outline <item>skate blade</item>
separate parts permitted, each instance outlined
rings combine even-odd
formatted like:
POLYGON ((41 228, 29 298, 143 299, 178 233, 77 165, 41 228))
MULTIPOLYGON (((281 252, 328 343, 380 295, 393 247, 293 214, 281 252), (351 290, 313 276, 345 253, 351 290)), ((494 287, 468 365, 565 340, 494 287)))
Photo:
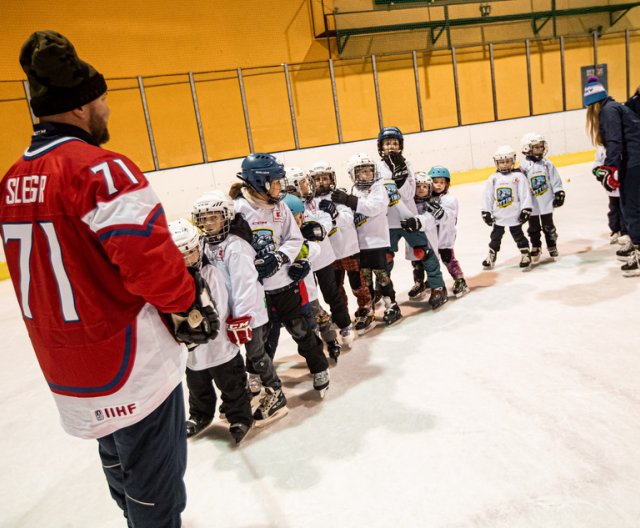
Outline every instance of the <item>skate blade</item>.
POLYGON ((403 320, 404 318, 405 317, 401 316, 399 318, 394 321, 390 323, 385 321, 387 327, 390 327, 395 325, 403 320))
POLYGON ((422 299, 427 295, 427 291, 426 290, 412 297, 410 296, 408 297, 409 301, 417 301, 422 299))
POLYGON ((360 336, 364 335, 378 325, 376 321, 373 321, 369 326, 364 329, 360 330, 356 330, 357 334, 360 336))
POLYGON ((288 414, 288 408, 285 406, 269 417, 262 420, 254 420, 254 425, 252 426, 259 429, 265 427, 270 424, 284 417, 288 414))
POLYGON ((522 268, 520 269, 524 272, 528 272, 532 270, 533 266, 531 265, 528 266, 524 268, 522 268))
POLYGON ((624 277, 633 277, 640 276, 640 270, 626 270, 622 272, 622 273, 624 277))
POLYGON ((324 399, 329 388, 328 386, 322 389, 315 389, 318 393, 321 399, 324 399))
POLYGON ((627 257, 621 256, 616 256, 616 257, 618 261, 626 263, 629 258, 627 255, 627 257))
POLYGON ((464 296, 470 292, 470 290, 471 289, 467 288, 466 289, 460 292, 454 294, 455 298, 460 298, 464 296))

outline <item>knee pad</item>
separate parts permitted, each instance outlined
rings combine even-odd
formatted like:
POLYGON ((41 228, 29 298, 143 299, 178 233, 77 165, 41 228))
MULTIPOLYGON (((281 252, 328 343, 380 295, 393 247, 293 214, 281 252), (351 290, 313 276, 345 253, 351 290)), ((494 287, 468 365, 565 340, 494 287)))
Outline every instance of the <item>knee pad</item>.
POLYGON ((374 273, 375 273, 378 284, 382 287, 387 286, 391 281, 389 274, 384 270, 375 270, 374 273))
POLYGON ((299 317, 291 320, 285 323, 286 328, 289 333, 294 340, 297 341, 304 339, 312 330, 307 320, 303 317, 299 317))
POLYGON ((389 264, 393 263, 395 254, 392 252, 386 252, 386 260, 387 264, 389 264))
POLYGON ((416 258, 420 261, 424 260, 426 258, 427 254, 427 249, 422 247, 417 247, 413 248, 413 253, 416 258))
POLYGON ((543 226, 543 230, 545 234, 549 237, 550 240, 556 241, 557 239, 557 231, 555 227, 556 226, 543 226))

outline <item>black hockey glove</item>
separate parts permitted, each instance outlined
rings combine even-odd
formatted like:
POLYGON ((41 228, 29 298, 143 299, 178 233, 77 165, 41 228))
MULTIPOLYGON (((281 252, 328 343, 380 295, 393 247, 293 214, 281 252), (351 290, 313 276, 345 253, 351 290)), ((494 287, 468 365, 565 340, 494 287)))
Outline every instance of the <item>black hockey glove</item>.
POLYGON ((529 219, 531 215, 531 209, 525 208, 526 209, 522 209, 519 216, 519 220, 520 224, 522 224, 526 223, 529 219))
POLYGON ((310 220, 303 223, 300 229, 303 236, 306 240, 311 241, 322 241, 326 236, 326 231, 322 225, 316 221, 310 220))
POLYGON ((404 184, 409 174, 406 161, 400 152, 391 152, 391 153, 384 155, 382 159, 387 165, 391 171, 393 180, 395 181, 398 188, 401 188, 404 184))
POLYGON ((357 208, 358 201, 358 197, 347 193, 341 189, 337 189, 331 193, 331 197, 334 202, 345 205, 355 211, 357 208))
POLYGON ((561 190, 555 193, 554 196, 553 204, 552 204, 554 208, 559 207, 560 207, 564 204, 565 198, 565 192, 561 190))
POLYGON ((174 335, 178 341, 191 345, 196 345, 205 343, 217 336, 220 326, 219 316, 208 285, 197 270, 192 268, 188 268, 193 278, 196 291, 195 301, 189 309, 183 312, 169 314, 165 314, 170 322, 174 335))
POLYGON ((260 258, 256 258, 254 262, 260 280, 271 277, 271 276, 275 275, 282 265, 289 262, 289 260, 287 256, 280 252, 269 252, 260 258))
POLYGON ((489 226, 493 226, 495 219, 493 215, 489 212, 483 210, 482 215, 483 221, 489 226))
POLYGON ((400 224, 403 230, 410 232, 415 232, 421 229, 422 225, 420 220, 418 217, 409 218, 401 221, 400 224))
POLYGON ((335 221, 339 214, 336 206, 331 200, 322 199, 319 203, 319 209, 325 212, 330 215, 333 221, 335 221))
POLYGON ((430 213, 436 220, 440 220, 444 215, 444 210, 441 205, 439 199, 435 198, 430 198, 425 204, 426 211, 430 213))
POLYGON ((298 282, 302 280, 307 276, 310 271, 310 265, 309 261, 305 259, 301 259, 296 261, 289 266, 288 272, 289 276, 293 281, 298 282))

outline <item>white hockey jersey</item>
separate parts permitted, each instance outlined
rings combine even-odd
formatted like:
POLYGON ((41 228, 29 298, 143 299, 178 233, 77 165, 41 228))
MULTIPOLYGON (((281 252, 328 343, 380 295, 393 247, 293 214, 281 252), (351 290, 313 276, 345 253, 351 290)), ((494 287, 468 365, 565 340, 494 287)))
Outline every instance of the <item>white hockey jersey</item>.
POLYGON ((206 244, 205 253, 210 263, 222 273, 230 302, 230 317, 236 318, 246 316, 251 316, 250 326, 252 329, 267 324, 268 318, 264 289, 258 278, 258 274, 254 264, 255 252, 250 244, 235 234, 229 234, 227 238, 219 244, 214 245, 206 244))
POLYGON ((389 229, 401 228, 400 222, 405 219, 416 216, 417 212, 414 199, 416 186, 414 172, 409 161, 406 161, 408 172, 408 177, 400 189, 393 181, 392 173, 387 164, 382 160, 377 162, 378 170, 385 184, 394 183, 400 201, 390 200, 389 207, 387 213, 389 229))
POLYGON ((516 170, 506 174, 498 172, 493 173, 488 179, 485 185, 482 211, 491 212, 495 219, 495 224, 499 226, 515 226, 520 224, 519 219, 521 210, 527 208, 532 209, 532 198, 531 193, 526 175, 516 170))
MULTIPOLYGON (((309 303, 315 300, 318 298, 317 285, 314 274, 311 271, 303 280, 307 293, 309 303)), ((321 246, 316 242, 310 241, 306 241, 308 249, 308 254, 307 259, 309 260, 312 270, 315 262, 320 256, 321 252, 321 246)))
MULTIPOLYGON (((431 249, 437 253, 439 248, 438 229, 437 222, 431 213, 427 212, 425 203, 415 203, 417 211, 417 216, 422 225, 421 231, 425 233, 431 249)), ((413 249, 409 244, 405 244, 405 256, 407 260, 413 261, 418 260, 414 253, 413 249)))
POLYGON ((555 193, 563 189, 562 185, 562 181, 556 168, 552 162, 544 158, 538 162, 527 158, 520 165, 521 170, 525 173, 528 179, 532 195, 532 215, 548 214, 553 212, 553 202, 555 193))
POLYGON ((389 230, 387 216, 387 210, 389 202, 389 197, 383 181, 378 180, 366 189, 360 189, 355 186, 352 190, 352 194, 358 197, 358 204, 354 216, 354 223, 357 229, 358 240, 360 250, 383 248, 389 247, 390 243, 389 230))
MULTIPOLYGON (((356 255, 359 251, 358 237, 356 228, 354 222, 354 211, 347 206, 342 204, 335 204, 339 214, 336 220, 336 226, 328 233, 328 237, 333 248, 336 259, 340 259, 356 255)), ((326 199, 330 201, 330 194, 320 199, 326 199)))
MULTIPOLYGON (((271 252, 280 251, 288 257, 289 261, 293 262, 299 253, 304 239, 288 207, 283 202, 273 205, 264 205, 253 202, 243 191, 243 197, 236 198, 234 202, 236 212, 242 213, 244 217, 249 224, 253 232, 253 247, 259 257, 261 251, 267 251, 271 252)), ((292 283, 288 274, 289 264, 284 264, 273 276, 263 280, 264 291, 268 292, 282 288, 292 283)))
POLYGON ((311 261, 312 273, 332 264, 336 259, 334 251, 328 235, 334 228, 333 222, 330 215, 319 208, 320 198, 312 198, 314 199, 304 201, 305 212, 304 216, 305 220, 313 220, 319 223, 325 228, 327 235, 322 241, 317 242, 321 252, 311 261))
POLYGON ((459 207, 457 198, 456 198, 448 192, 440 196, 440 204, 444 212, 442 217, 436 221, 438 236, 438 248, 449 249, 454 247, 457 234, 457 225, 458 211, 459 207))
POLYGON ((208 284, 221 321, 221 328, 216 338, 189 351, 187 358, 187 367, 192 370, 203 370, 223 364, 234 358, 240 351, 239 347, 230 341, 224 328, 224 323, 229 315, 230 310, 228 293, 225 284, 224 273, 212 265, 204 265, 200 271, 202 277, 208 284))

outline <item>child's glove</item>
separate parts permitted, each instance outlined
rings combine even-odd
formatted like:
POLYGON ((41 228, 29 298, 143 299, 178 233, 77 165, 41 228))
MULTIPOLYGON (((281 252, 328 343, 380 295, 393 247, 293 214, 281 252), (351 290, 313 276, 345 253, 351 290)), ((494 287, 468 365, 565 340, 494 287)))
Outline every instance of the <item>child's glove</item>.
POLYGON ((422 225, 420 220, 418 217, 409 218, 401 221, 400 224, 403 230, 407 232, 415 232, 421 229, 422 225))
POLYGON ((526 223, 529 219, 531 215, 532 210, 531 209, 525 208, 526 209, 522 209, 519 216, 519 220, 520 224, 522 224, 526 223))
POLYGON ((345 205, 355 211, 357 209, 358 199, 355 195, 348 194, 343 189, 337 189, 331 193, 331 198, 333 202, 345 205))
POLYGON ((249 325, 251 320, 251 316, 244 316, 242 317, 234 318, 228 317, 226 321, 226 329, 229 340, 236 345, 239 346, 252 340, 252 330, 249 325))
POLYGON ((612 192, 620 187, 620 183, 618 180, 618 173, 616 167, 606 166, 602 165, 593 169, 593 172, 596 177, 596 179, 600 182, 607 192, 612 192))
POLYGON ((444 210, 441 205, 439 199, 435 198, 430 198, 425 204, 426 211, 430 213, 436 220, 440 220, 444 215, 444 210))
POLYGON ((308 260, 304 259, 305 260, 297 260, 289 266, 288 272, 289 276, 293 281, 298 282, 304 279, 310 271, 310 264, 308 260))
POLYGON ((322 225, 316 221, 310 220, 303 223, 300 229, 303 236, 306 240, 313 241, 322 241, 326 236, 326 231, 322 225))
POLYGON ((335 221, 339 214, 336 206, 331 200, 322 199, 319 203, 319 209, 325 212, 330 215, 333 221, 335 221))
POLYGON ((489 212, 485 211, 482 212, 482 217, 485 223, 489 226, 493 226, 495 219, 493 215, 489 212))
POLYGON ((555 193, 553 203, 553 207, 560 207, 564 204, 565 196, 565 192, 561 190, 555 193))
POLYGON ((408 170, 406 160, 400 152, 391 152, 382 157, 383 161, 387 164, 392 173, 392 177, 399 189, 404 184, 408 176, 408 170))
POLYGON ((278 251, 276 252, 269 252, 260 258, 256 258, 254 262, 260 280, 271 277, 276 274, 283 264, 289 262, 288 256, 278 251))

